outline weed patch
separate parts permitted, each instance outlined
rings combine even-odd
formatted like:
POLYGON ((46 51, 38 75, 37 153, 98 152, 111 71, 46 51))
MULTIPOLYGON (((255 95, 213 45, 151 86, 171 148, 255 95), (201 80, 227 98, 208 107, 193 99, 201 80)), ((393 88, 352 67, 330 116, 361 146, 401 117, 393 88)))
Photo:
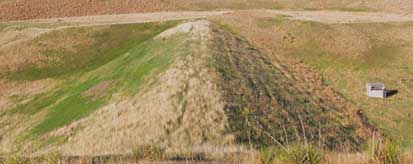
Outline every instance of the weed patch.
POLYGON ((282 163, 289 164, 318 164, 322 163, 324 158, 322 152, 314 146, 306 145, 302 143, 300 144, 296 144, 288 147, 288 149, 279 151, 278 156, 278 161, 279 159, 282 163))
POLYGON ((274 148, 268 147, 264 147, 265 148, 261 148, 259 151, 258 157, 261 164, 270 164, 274 163, 276 156, 276 149, 274 148))

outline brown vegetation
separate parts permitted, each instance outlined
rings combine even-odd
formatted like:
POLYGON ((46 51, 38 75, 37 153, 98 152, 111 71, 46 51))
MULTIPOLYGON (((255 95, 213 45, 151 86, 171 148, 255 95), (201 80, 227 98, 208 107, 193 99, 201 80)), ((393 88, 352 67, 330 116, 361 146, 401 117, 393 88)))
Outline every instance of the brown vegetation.
POLYGON ((396 1, 380 0, 376 1, 364 0, 360 1, 354 0, 347 0, 343 1, 337 0, 321 1, 299 0, 290 1, 278 0, 257 0, 253 1, 243 0, 202 0, 198 1, 184 0, 162 1, 164 0, 125 0, 121 1, 107 0, 61 0, 57 1, 53 0, 8 0, 0 3, 0 21, 19 20, 23 20, 41 18, 78 16, 94 15, 111 14, 164 11, 189 10, 205 10, 228 9, 249 9, 253 8, 280 9, 278 8, 313 10, 321 9, 349 11, 375 11, 398 12, 410 12, 413 8, 411 0, 400 0, 396 1))
MULTIPOLYGON (((355 131, 349 136, 356 137, 361 137, 358 139, 366 139, 373 128, 364 117, 360 117, 360 113, 358 108, 344 98, 332 88, 324 82, 322 76, 303 63, 283 56, 277 53, 285 53, 286 49, 284 47, 298 44, 299 40, 287 34, 283 35, 281 31, 269 32, 270 31, 263 32, 260 28, 256 28, 256 24, 252 22, 255 18, 247 14, 255 15, 255 13, 242 13, 246 15, 228 15, 215 19, 219 22, 225 22, 224 28, 231 27, 235 32, 245 36, 249 40, 260 48, 264 50, 265 53, 270 54, 269 58, 279 71, 281 77, 277 78, 278 88, 287 90, 283 92, 275 90, 275 93, 280 94, 284 110, 288 112, 293 112, 288 106, 288 101, 294 102, 294 108, 297 108, 297 102, 302 102, 296 99, 301 95, 304 96, 304 102, 309 102, 309 105, 315 105, 306 110, 305 114, 297 110, 296 113, 282 117, 286 118, 290 116, 298 117, 290 120, 299 121, 299 114, 304 118, 303 120, 311 122, 312 119, 322 125, 332 125, 331 129, 327 127, 313 127, 306 125, 308 138, 312 138, 317 140, 317 136, 320 132, 318 128, 326 130, 322 132, 323 137, 322 141, 328 143, 336 140, 340 140, 338 136, 343 137, 347 135, 337 135, 341 130, 337 127, 352 129, 349 131, 355 131), (347 118, 349 119, 331 120, 325 118, 347 118), (291 94, 291 96, 283 95, 284 92, 291 94), (324 124, 319 121, 326 121, 324 124), (309 113, 316 114, 310 116, 309 113), (319 108, 321 111, 314 110, 319 108)), ((344 144, 345 140, 336 143, 349 146, 352 143, 344 144)), ((259 75, 262 76, 269 71, 260 71, 259 75)), ((269 79, 265 79, 265 84, 270 83, 269 79)), ((249 61, 257 62, 257 59, 250 59, 249 61)), ((285 127, 294 127, 294 123, 285 127)), ((262 84, 256 86, 266 86, 262 84)), ((252 71, 257 69, 248 69, 252 71)), ((299 122, 296 125, 300 127, 299 122)), ((263 100, 261 96, 259 100, 263 100)), ((256 15, 263 15, 261 13, 256 15)))
POLYGON ((296 20, 291 20, 290 18, 272 13, 255 11, 256 12, 241 12, 230 14, 213 19, 223 23, 224 27, 242 35, 248 40, 270 54, 272 61, 284 71, 286 75, 299 82, 300 89, 313 94, 309 95, 318 103, 327 105, 333 103, 351 112, 354 119, 359 119, 367 124, 373 124, 390 138, 401 141, 407 147, 411 141, 411 128, 410 107, 412 103, 411 77, 412 53, 411 49, 412 41, 412 28, 411 23, 337 23, 331 24, 327 23, 296 20), (391 87, 403 90, 396 96, 383 101, 370 99, 365 96, 364 86, 366 81, 383 81, 391 87), (357 115, 363 116, 361 120, 357 115))

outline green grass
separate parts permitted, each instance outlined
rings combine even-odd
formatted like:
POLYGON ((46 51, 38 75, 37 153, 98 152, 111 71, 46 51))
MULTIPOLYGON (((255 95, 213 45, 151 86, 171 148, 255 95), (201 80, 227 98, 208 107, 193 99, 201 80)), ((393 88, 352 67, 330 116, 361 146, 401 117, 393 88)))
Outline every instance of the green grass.
MULTIPOLYGON (((95 43, 91 45, 75 47, 75 50, 61 49, 54 49, 50 48, 43 51, 42 54, 49 58, 57 58, 60 60, 50 60, 46 62, 27 65, 24 68, 12 73, 8 77, 12 80, 35 80, 53 77, 60 77, 90 71, 100 66, 125 53, 130 49, 139 44, 149 39, 177 23, 175 22, 169 22, 155 25, 151 24, 139 24, 117 25, 113 25, 108 28, 104 29, 93 34, 93 39, 95 43)), ((33 44, 41 46, 42 41, 54 38, 63 37, 69 33, 71 35, 82 35, 82 31, 83 31, 90 27, 86 27, 82 28, 74 28, 66 29, 63 31, 57 31, 46 34, 35 40, 33 44)))
MULTIPOLYGON (((140 92, 143 86, 147 86, 148 79, 156 79, 156 75, 167 69, 172 60, 179 55, 187 54, 189 50, 186 48, 185 35, 180 35, 172 39, 164 40, 156 40, 151 38, 156 34, 176 24, 178 22, 170 22, 162 24, 126 25, 117 25, 115 32, 106 33, 100 33, 101 42, 109 42, 106 44, 114 44, 118 46, 110 51, 109 56, 98 59, 97 58, 109 52, 100 52, 102 54, 93 54, 88 58, 98 61, 89 61, 89 65, 62 72, 67 77, 62 79, 62 82, 51 91, 34 96, 30 101, 18 104, 15 108, 10 110, 7 114, 20 114, 37 117, 40 112, 46 116, 33 126, 22 138, 25 139, 42 135, 86 116, 108 103, 114 93, 125 93, 129 95, 134 95, 140 92), (105 81, 115 81, 110 87, 105 90, 106 94, 97 98, 84 96, 83 93, 93 87, 105 81), (134 38, 127 42, 112 42, 109 40, 116 37, 109 35, 114 35, 127 36, 120 33, 127 33, 135 29, 140 30, 145 29, 142 38, 134 38)), ((56 67, 65 70, 65 66, 73 61, 82 60, 80 59, 63 58, 61 65, 56 65, 50 64, 49 68, 56 67)), ((19 74, 23 78, 34 79, 39 78, 29 74, 19 74)), ((45 77, 53 77, 52 74, 44 69, 37 69, 41 72, 44 72, 45 77)), ((91 52, 98 53, 97 49, 91 52)), ((65 56, 66 54, 58 54, 65 56)))
MULTIPOLYGON (((30 133, 36 135, 40 135, 65 125, 73 121, 86 116, 97 109, 101 107, 109 101, 111 97, 110 95, 115 92, 125 92, 133 95, 138 93, 147 79, 153 77, 167 68, 173 58, 181 52, 185 52, 182 45, 180 46, 176 44, 177 40, 170 42, 163 42, 155 40, 151 40, 135 48, 100 68, 85 75, 89 80, 82 82, 77 80, 68 82, 66 87, 61 87, 63 88, 52 96, 37 101, 42 103, 42 107, 46 106, 51 109, 46 118, 29 131, 30 133), (108 90, 109 95, 98 99, 93 99, 88 97, 84 97, 82 93, 94 86, 106 80, 116 80, 118 82, 108 90), (53 104, 43 105, 48 103, 50 102, 53 104)), ((31 107, 30 102, 27 106, 31 107)), ((36 109, 41 111, 42 108, 36 109)))
MULTIPOLYGON (((34 126, 24 138, 31 136, 39 136, 88 115, 108 102, 114 92, 127 92, 131 94, 137 94, 145 80, 166 69, 175 54, 178 54, 177 43, 183 38, 171 41, 164 41, 152 40, 151 38, 164 30, 177 24, 177 22, 168 22, 161 24, 141 24, 121 25, 111 26, 110 28, 95 34, 93 39, 98 40, 96 47, 78 47, 77 51, 82 52, 79 54, 57 50, 49 50, 45 51, 44 55, 49 56, 58 56, 62 59, 60 63, 49 63, 45 68, 33 67, 26 67, 22 72, 16 72, 13 76, 18 79, 32 80, 44 78, 57 77, 65 76, 62 83, 53 90, 49 92, 40 94, 35 96, 28 102, 19 104, 13 109, 8 112, 8 114, 16 114, 35 115, 42 111, 46 111, 46 117, 34 126), (114 85, 107 89, 106 93, 103 97, 95 98, 83 96, 82 93, 102 82, 112 80, 118 81, 114 85), (100 50, 99 47, 105 47, 100 50), (125 40, 121 40, 124 36, 125 40)), ((44 37, 40 38, 39 42, 44 39, 50 39, 50 37, 64 37, 57 33, 44 37)), ((68 29, 72 32, 78 31, 83 29, 68 29)), ((178 49, 183 53, 183 49, 178 49)))
MULTIPOLYGON (((278 68, 273 66, 269 58, 254 48, 247 42, 239 37, 231 37, 226 29, 223 29, 224 32, 217 34, 219 37, 228 37, 214 40, 216 53, 213 60, 215 68, 222 78, 219 84, 224 92, 224 96, 227 101, 228 105, 225 109, 229 122, 228 132, 234 134, 238 143, 249 144, 258 147, 267 146, 271 145, 275 146, 301 140, 298 136, 305 135, 299 126, 300 121, 306 129, 306 137, 311 138, 309 142, 317 143, 317 136, 307 136, 316 132, 320 129, 334 137, 324 140, 322 144, 328 149, 334 149, 342 145, 357 149, 358 145, 362 140, 358 138, 352 125, 340 123, 345 122, 350 118, 345 116, 339 107, 334 106, 320 105, 314 102, 310 97, 309 93, 297 89, 293 82, 290 78, 286 77, 278 68), (288 128, 281 130, 283 126, 288 128), (274 138, 279 139, 277 143, 274 138)), ((315 46, 308 46, 308 52, 302 52, 303 55, 313 51, 315 46)), ((315 51, 321 56, 323 51, 315 51)))
POLYGON ((4 23, 0 23, 0 32, 1 32, 8 27, 8 25, 4 23))
POLYGON ((287 150, 282 150, 280 149, 277 154, 278 156, 277 155, 278 160, 282 163, 291 164, 319 164, 324 162, 324 155, 322 151, 318 148, 314 146, 310 145, 307 145, 303 143, 297 143, 287 147, 287 150))
POLYGON ((100 107, 106 102, 107 102, 108 98, 104 98, 96 100, 82 96, 81 93, 92 87, 97 83, 93 79, 81 84, 69 88, 66 93, 58 97, 60 99, 57 103, 53 101, 46 101, 51 99, 45 98, 46 102, 56 103, 51 109, 46 118, 37 125, 31 130, 31 133, 36 134, 42 134, 55 129, 55 128, 60 127, 75 120, 85 116, 89 114, 95 110, 100 107))
POLYGON ((328 8, 328 10, 339 11, 354 12, 368 12, 372 9, 364 8, 360 8, 362 7, 357 8, 351 7, 335 7, 331 8, 328 8))
MULTIPOLYGON (((302 29, 302 31, 313 31, 310 37, 307 32, 296 32, 297 38, 305 40, 301 46, 294 47, 289 55, 302 60, 306 63, 322 73, 327 82, 343 95, 347 99, 360 107, 368 117, 370 122, 379 129, 386 134, 389 138, 400 141, 407 148, 412 144, 413 138, 412 139, 413 132, 411 124, 413 123, 411 119, 407 116, 410 112, 410 107, 413 103, 410 95, 412 84, 407 82, 401 82, 401 79, 411 79, 408 75, 412 73, 410 66, 413 62, 408 56, 412 54, 406 49, 413 41, 403 41, 391 39, 394 36, 378 36, 370 35, 368 39, 371 41, 369 50, 360 56, 353 56, 353 54, 340 54, 323 48, 321 44, 317 40, 323 39, 327 40, 334 37, 330 33, 334 27, 326 25, 319 25, 315 28, 312 24, 302 29), (377 82, 384 82, 389 89, 396 89, 402 92, 385 101, 367 98, 364 93, 364 86, 365 82, 377 82)), ((352 29, 365 31, 372 30, 370 33, 382 33, 389 31, 406 30, 410 24, 381 24, 368 24, 342 25, 352 29)))
MULTIPOLYGON (((310 67, 321 76, 319 80, 323 84, 330 86, 348 101, 356 105, 367 116, 369 121, 390 139, 400 141, 405 148, 410 148, 413 140, 413 123, 411 107, 413 103, 412 91, 413 85, 412 75, 413 71, 412 67, 413 63, 411 48, 413 40, 408 36, 412 23, 366 23, 344 24, 326 24, 314 22, 293 20, 286 20, 276 25, 271 25, 269 18, 257 16, 257 22, 250 28, 244 28, 251 26, 248 21, 244 21, 240 18, 229 18, 228 24, 236 28, 227 31, 235 30, 241 34, 245 34, 258 45, 270 51, 276 58, 280 57, 282 63, 282 58, 291 59, 295 62, 301 62, 310 67), (365 94, 365 82, 384 82, 388 89, 395 89, 400 90, 398 94, 386 100, 368 98, 365 94), (239 29, 235 27, 244 27, 239 29)), ((307 77, 307 69, 294 68, 302 77, 307 77)), ((356 129, 342 129, 346 136, 356 129)), ((229 74, 228 71, 221 71, 225 74, 229 74)), ((328 104, 337 102, 322 102, 328 104)), ((293 95, 294 98, 301 95, 293 95)), ((233 78, 228 75, 228 79, 233 78)))
POLYGON ((358 7, 330 7, 324 8, 310 7, 306 7, 302 9, 306 11, 310 11, 327 10, 336 11, 353 12, 368 12, 372 10, 368 8, 358 7))
POLYGON ((296 49, 294 51, 293 55, 302 59, 306 62, 311 64, 314 68, 318 69, 322 69, 331 66, 336 66, 335 63, 329 61, 329 55, 330 53, 325 50, 322 49, 319 44, 315 43, 310 41, 303 45, 303 46, 296 49), (313 60, 316 58, 318 60, 313 60))

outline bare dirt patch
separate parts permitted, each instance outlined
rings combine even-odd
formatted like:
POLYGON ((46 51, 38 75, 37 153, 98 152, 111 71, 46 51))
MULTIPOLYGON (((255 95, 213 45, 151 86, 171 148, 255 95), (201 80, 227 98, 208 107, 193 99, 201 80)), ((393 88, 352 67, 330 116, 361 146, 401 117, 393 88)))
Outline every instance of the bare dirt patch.
POLYGON ((106 91, 115 84, 115 81, 104 81, 89 89, 82 93, 81 95, 85 97, 89 97, 93 99, 99 99, 99 98, 107 96, 109 93, 106 91))

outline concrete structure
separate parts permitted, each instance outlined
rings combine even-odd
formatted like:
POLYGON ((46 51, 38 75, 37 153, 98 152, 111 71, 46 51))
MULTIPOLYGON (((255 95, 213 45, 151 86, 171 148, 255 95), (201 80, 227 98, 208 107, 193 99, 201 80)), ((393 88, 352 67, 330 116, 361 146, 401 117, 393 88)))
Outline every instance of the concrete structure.
POLYGON ((386 92, 385 85, 382 83, 367 83, 366 86, 367 92, 367 96, 374 98, 386 98, 386 92))

